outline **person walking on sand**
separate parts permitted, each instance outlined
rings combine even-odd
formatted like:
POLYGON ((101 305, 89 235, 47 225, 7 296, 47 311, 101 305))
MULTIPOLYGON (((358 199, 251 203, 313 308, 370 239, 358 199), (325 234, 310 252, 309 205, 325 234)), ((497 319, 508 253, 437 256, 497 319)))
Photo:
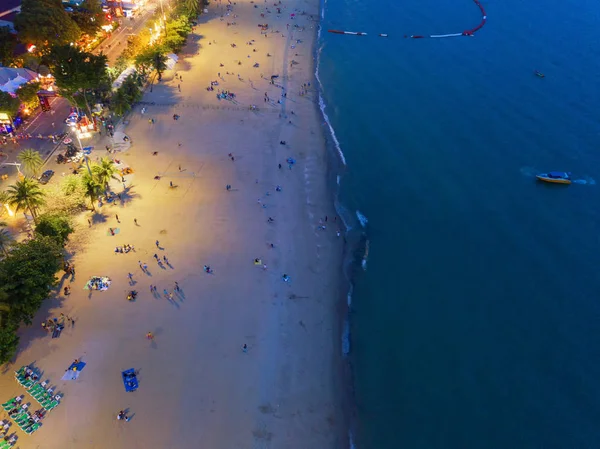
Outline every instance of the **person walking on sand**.
POLYGON ((137 226, 139 226, 137 220, 137 218, 134 218, 134 224, 137 226))
POLYGON ((118 223, 120 223, 119 217, 117 213, 115 216, 118 223))
POLYGON ((132 281, 133 283, 133 275, 132 273, 128 273, 128 277, 131 283, 132 281))
POLYGON ((157 248, 161 249, 160 248, 160 245, 158 240, 156 240, 155 244, 157 248))
POLYGON ((153 340, 154 336, 152 332, 148 332, 146 335, 146 338, 149 340, 153 340))
POLYGON ((141 261, 138 261, 138 263, 140 267, 140 268, 144 273, 145 271, 144 267, 141 261))
POLYGON ((244 343, 242 347, 242 351, 245 353, 249 352, 248 351, 248 349, 247 344, 244 343))
POLYGON ((175 291, 179 292, 181 291, 179 285, 177 281, 175 281, 175 288, 174 286, 175 291))
POLYGON ((124 420, 129 423, 130 417, 127 416, 124 410, 122 410, 118 413, 117 418, 117 420, 124 420))

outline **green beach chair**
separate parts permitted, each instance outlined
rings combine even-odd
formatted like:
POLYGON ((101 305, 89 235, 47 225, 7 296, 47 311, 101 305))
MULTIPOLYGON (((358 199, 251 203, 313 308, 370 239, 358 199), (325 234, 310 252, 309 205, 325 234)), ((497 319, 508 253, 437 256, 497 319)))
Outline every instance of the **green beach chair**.
POLYGON ((10 410, 12 408, 17 404, 16 397, 2 404, 2 408, 6 411, 10 410))
POLYGON ((29 435, 37 430, 41 425, 41 423, 34 423, 34 424, 25 429, 24 430, 25 433, 29 435))
POLYGON ((0 449, 7 449, 11 447, 10 443, 7 441, 3 439, 2 440, 0 444, 0 449))
POLYGON ((55 408, 59 405, 59 402, 55 400, 53 400, 43 405, 43 407, 46 411, 50 411, 55 408))
POLYGON ((31 387, 29 391, 30 394, 35 394, 45 390, 44 389, 41 384, 37 383, 31 387))

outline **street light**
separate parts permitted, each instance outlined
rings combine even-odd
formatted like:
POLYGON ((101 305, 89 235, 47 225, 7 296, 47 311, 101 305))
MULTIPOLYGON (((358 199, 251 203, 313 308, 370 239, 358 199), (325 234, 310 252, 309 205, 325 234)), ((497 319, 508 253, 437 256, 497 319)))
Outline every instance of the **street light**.
POLYGON ((12 165, 16 167, 18 172, 20 176, 24 177, 23 173, 20 170, 21 163, 13 162, 7 162, 0 165, 12 165))

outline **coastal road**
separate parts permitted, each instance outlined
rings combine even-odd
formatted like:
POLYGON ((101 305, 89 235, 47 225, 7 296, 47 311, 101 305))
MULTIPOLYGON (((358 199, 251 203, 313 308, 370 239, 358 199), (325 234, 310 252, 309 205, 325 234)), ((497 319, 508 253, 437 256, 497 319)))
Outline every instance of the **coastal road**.
POLYGON ((118 30, 99 45, 94 52, 96 54, 103 53, 107 56, 109 66, 113 66, 118 58, 126 47, 127 39, 130 35, 134 35, 140 32, 146 24, 156 9, 156 5, 150 4, 140 9, 139 15, 133 19, 123 18, 120 20, 121 25, 118 30))
MULTIPOLYGON (((27 121, 17 132, 26 133, 36 136, 40 134, 44 136, 59 134, 69 130, 64 121, 70 110, 70 103, 62 97, 51 98, 51 111, 45 112, 40 111, 31 117, 27 121)), ((103 52, 108 58, 109 65, 113 65, 126 46, 127 39, 130 35, 139 33, 146 24, 156 8, 156 4, 150 4, 142 8, 138 17, 132 20, 123 17, 120 28, 103 42, 93 53, 103 52)), ((0 152, 7 154, 8 158, 5 162, 15 162, 18 154, 22 149, 29 148, 39 151, 44 159, 49 156, 56 146, 51 139, 45 138, 40 139, 34 138, 26 140, 22 140, 16 145, 12 143, 0 147, 0 152)), ((12 165, 0 166, 0 174, 16 175, 16 169, 12 165)), ((1 183, 7 185, 13 182, 10 178, 1 183)), ((53 169, 56 167, 48 167, 53 169)))

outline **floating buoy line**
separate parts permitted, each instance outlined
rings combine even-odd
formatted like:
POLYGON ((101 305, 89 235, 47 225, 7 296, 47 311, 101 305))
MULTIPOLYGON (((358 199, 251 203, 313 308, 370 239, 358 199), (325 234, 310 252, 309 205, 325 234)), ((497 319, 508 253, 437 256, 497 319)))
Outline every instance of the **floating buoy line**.
MULTIPOLYGON (((457 33, 446 34, 428 35, 404 35, 404 38, 418 39, 429 38, 444 38, 457 37, 464 36, 471 37, 485 25, 487 18, 485 10, 483 6, 479 0, 473 0, 475 4, 479 7, 482 16, 481 21, 477 27, 457 33)), ((367 36, 367 32, 358 32, 338 30, 333 30, 331 29, 327 31, 330 33, 337 34, 361 36, 367 36)), ((378 34, 379 37, 389 37, 389 34, 378 34)))

